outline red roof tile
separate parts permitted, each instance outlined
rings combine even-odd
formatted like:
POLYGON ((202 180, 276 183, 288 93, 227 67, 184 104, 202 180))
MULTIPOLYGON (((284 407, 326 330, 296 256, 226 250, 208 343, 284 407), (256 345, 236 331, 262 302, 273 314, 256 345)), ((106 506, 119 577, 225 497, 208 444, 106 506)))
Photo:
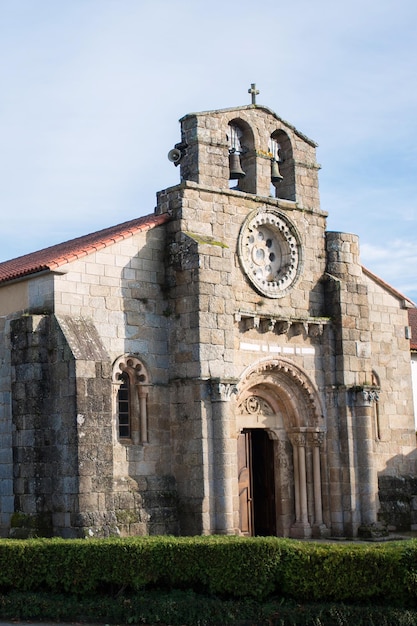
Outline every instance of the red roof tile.
POLYGON ((67 263, 78 259, 132 236, 137 232, 149 230, 170 220, 168 214, 157 215, 151 214, 71 240, 7 261, 0 263, 0 283, 5 282, 47 270, 52 271, 67 263))
POLYGON ((411 332, 410 349, 417 351, 417 308, 411 308, 408 312, 409 324, 411 328, 411 332))

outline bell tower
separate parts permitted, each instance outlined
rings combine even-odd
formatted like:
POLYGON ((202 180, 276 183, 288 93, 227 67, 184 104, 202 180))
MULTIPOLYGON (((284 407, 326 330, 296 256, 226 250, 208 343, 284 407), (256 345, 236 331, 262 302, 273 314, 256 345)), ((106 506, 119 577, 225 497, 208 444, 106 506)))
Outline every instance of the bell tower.
POLYGON ((204 186, 225 190, 233 188, 239 191, 265 197, 274 197, 292 201, 306 208, 319 209, 318 184, 318 166, 315 156, 316 144, 266 107, 255 102, 259 92, 253 83, 250 91, 253 103, 242 107, 189 114, 181 119, 181 140, 170 153, 170 157, 180 168, 181 181, 192 181, 204 186))
POLYGON ((315 154, 316 144, 256 100, 258 92, 254 83, 249 90, 251 103, 240 107, 189 114, 181 119, 181 138, 168 155, 180 172, 180 183, 158 194, 157 213, 168 213, 166 256, 166 293, 169 316, 169 365, 171 381, 170 422, 174 440, 173 467, 184 506, 180 532, 195 533, 233 533, 239 530, 239 513, 237 509, 237 458, 236 385, 244 369, 260 356, 241 349, 249 336, 264 351, 288 340, 287 329, 291 327, 293 334, 310 333, 310 327, 319 328, 316 317, 324 314, 323 289, 321 281, 325 268, 324 232, 326 215, 320 210, 318 190, 318 167, 315 154))

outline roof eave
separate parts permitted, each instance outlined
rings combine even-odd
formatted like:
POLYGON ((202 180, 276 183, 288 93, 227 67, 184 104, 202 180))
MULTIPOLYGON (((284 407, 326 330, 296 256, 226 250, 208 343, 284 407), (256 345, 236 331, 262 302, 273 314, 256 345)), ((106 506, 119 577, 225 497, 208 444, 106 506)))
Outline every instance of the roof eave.
POLYGON ((362 272, 375 282, 388 291, 395 297, 402 302, 403 308, 415 308, 417 305, 409 298, 397 290, 378 276, 364 266, 362 266, 362 272))
POLYGON ((49 274, 59 275, 63 275, 69 272, 67 269, 59 269, 43 268, 39 270, 25 272, 18 276, 13 277, 9 279, 0 280, 0 288, 3 286, 25 281, 30 279, 35 278, 49 274))

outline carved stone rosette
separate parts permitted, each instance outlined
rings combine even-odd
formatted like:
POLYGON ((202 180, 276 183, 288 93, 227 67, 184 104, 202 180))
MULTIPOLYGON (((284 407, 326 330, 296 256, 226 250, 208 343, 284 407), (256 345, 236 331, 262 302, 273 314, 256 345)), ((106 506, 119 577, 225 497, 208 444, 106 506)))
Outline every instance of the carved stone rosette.
POLYGON ((273 415, 273 411, 270 405, 264 399, 260 397, 255 395, 251 395, 242 402, 239 406, 239 411, 247 414, 254 415, 273 415))

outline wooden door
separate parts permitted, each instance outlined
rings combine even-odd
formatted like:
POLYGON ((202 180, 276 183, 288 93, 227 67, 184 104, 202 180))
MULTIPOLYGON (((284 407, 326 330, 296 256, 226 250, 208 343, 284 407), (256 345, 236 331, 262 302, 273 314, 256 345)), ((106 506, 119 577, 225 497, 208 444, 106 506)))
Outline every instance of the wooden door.
POLYGON ((240 523, 240 529, 243 534, 249 536, 253 535, 253 506, 251 490, 252 481, 251 476, 251 435, 250 431, 245 431, 240 434, 238 438, 238 477, 239 499, 240 523))
POLYGON ((273 440, 270 439, 267 432, 262 429, 256 429, 251 432, 252 493, 253 505, 254 534, 263 536, 276 535, 276 514, 275 491, 275 470, 273 440))
POLYGON ((262 429, 251 429, 241 433, 238 438, 238 474, 240 517, 240 529, 243 535, 276 535, 275 475, 273 441, 269 439, 267 432, 262 429))

